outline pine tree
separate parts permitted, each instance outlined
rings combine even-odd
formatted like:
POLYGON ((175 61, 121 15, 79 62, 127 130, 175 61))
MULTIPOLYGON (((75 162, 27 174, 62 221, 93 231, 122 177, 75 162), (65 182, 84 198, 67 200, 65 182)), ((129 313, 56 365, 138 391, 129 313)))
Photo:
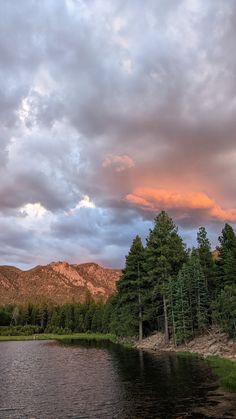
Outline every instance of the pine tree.
POLYGON ((213 311, 214 319, 230 337, 235 337, 236 333, 236 286, 230 286, 226 285, 224 289, 218 295, 216 300, 213 305, 213 311))
POLYGON ((189 272, 189 283, 192 289, 196 296, 193 295, 192 304, 194 304, 194 307, 191 308, 193 312, 195 307, 195 318, 194 327, 197 331, 201 333, 205 331, 208 325, 208 309, 209 305, 208 294, 207 286, 202 267, 201 267, 199 255, 197 251, 194 248, 190 257, 188 266, 189 272))
POLYGON ((60 317, 59 308, 57 307, 55 307, 51 314, 50 323, 48 324, 49 330, 50 331, 52 331, 57 332, 60 326, 60 317))
POLYGON ((120 279, 117 283, 117 314, 124 327, 128 333, 136 329, 136 325, 138 325, 139 331, 139 339, 142 339, 143 335, 143 298, 145 291, 143 268, 144 250, 140 236, 136 236, 131 246, 129 253, 126 258, 126 264, 120 279))
POLYGON ((64 305, 65 323, 65 328, 69 330, 73 331, 74 327, 74 305, 72 304, 66 304, 64 305))
POLYGON ((226 223, 224 228, 223 228, 221 236, 219 238, 220 245, 218 247, 219 255, 219 259, 217 263, 218 273, 218 278, 219 284, 218 282, 219 289, 223 289, 225 285, 236 285, 236 237, 233 229, 230 225, 226 223))
POLYGON ((177 343, 177 334, 176 336, 177 330, 177 324, 178 318, 176 310, 177 292, 177 284, 178 284, 177 280, 169 279, 166 295, 168 303, 167 307, 168 311, 169 319, 168 318, 169 329, 173 338, 174 344, 176 347, 177 343))
MULTIPOLYGON (((35 318, 35 321, 38 320, 39 325, 43 328, 45 328, 47 324, 48 318, 48 312, 47 305, 45 304, 41 304, 40 306, 35 309, 37 310, 32 309, 31 318, 35 318)), ((32 323, 35 324, 37 323, 32 323)))
POLYGON ((13 309, 12 314, 12 323, 16 326, 18 324, 20 312, 19 314, 19 309, 16 305, 13 309))
POLYGON ((182 240, 178 234, 177 228, 171 219, 165 211, 163 211, 155 218, 154 227, 150 232, 147 242, 145 254, 145 269, 150 290, 152 295, 152 299, 157 305, 161 306, 161 311, 164 316, 165 339, 167 343, 169 339, 168 311, 167 310, 168 301, 167 303, 168 282, 177 276, 178 272, 186 258, 186 251, 182 240))
POLYGON ((114 307, 113 301, 114 299, 114 295, 107 300, 103 310, 102 321, 102 331, 103 333, 107 333, 110 332, 111 318, 114 307))
POLYGON ((209 299, 212 300, 214 296, 216 287, 216 275, 215 264, 212 255, 211 249, 211 245, 209 239, 208 239, 206 230, 204 227, 200 227, 198 232, 197 235, 198 251, 200 264, 205 278, 206 280, 206 284, 208 291, 209 299))
POLYGON ((208 297, 206 283, 200 263, 198 251, 197 252, 194 248, 187 262, 183 266, 179 272, 177 279, 169 282, 168 295, 171 328, 173 339, 175 344, 186 342, 197 333, 202 333, 206 328, 208 324, 208 316, 207 312, 208 302, 208 297))
POLYGON ((179 343, 186 342, 193 336, 192 319, 191 304, 189 296, 190 296, 191 281, 188 264, 185 263, 179 273, 176 281, 175 282, 175 290, 174 306, 173 310, 175 314, 175 328, 176 342, 179 343))

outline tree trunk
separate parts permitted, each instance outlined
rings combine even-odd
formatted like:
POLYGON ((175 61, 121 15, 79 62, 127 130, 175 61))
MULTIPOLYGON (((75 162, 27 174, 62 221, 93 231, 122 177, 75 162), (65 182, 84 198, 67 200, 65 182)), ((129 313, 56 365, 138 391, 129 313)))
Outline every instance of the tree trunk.
POLYGON ((165 295, 163 293, 163 299, 164 313, 165 329, 165 343, 168 344, 169 342, 169 336, 168 323, 168 319, 167 308, 165 295))
POLYGON ((143 324, 142 313, 141 298, 140 291, 138 296, 139 300, 139 340, 140 342, 143 338, 143 324))
POLYGON ((171 310, 172 322, 173 332, 174 346, 176 346, 176 330, 175 319, 173 305, 173 298, 172 285, 170 285, 171 293, 171 310))

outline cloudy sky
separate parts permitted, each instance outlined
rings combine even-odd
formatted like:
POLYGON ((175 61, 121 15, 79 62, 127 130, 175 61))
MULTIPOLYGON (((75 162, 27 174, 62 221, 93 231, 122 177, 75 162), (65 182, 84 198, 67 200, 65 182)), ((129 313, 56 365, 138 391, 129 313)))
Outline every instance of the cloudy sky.
POLYGON ((0 0, 0 259, 0 264, 12 264, 25 268, 55 260, 66 260, 73 262, 95 261, 106 266, 121 267, 134 234, 139 234, 144 238, 152 224, 153 217, 162 209, 166 209, 174 219, 188 245, 194 244, 197 227, 206 225, 214 246, 225 221, 236 224, 236 4, 235 0, 39 0, 0 0))

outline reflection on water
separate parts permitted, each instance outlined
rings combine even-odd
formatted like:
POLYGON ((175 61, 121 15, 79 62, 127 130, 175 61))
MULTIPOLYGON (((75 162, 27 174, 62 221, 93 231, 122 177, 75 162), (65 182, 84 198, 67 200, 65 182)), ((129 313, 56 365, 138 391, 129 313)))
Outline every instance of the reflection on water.
POLYGON ((212 416, 205 416, 199 413, 193 413, 197 408, 218 403, 210 397, 210 393, 217 388, 210 369, 206 363, 197 358, 184 358, 166 354, 158 356, 134 350, 126 349, 121 346, 106 342, 73 342, 69 341, 64 344, 42 341, 0 342, 0 419, 43 418, 41 419, 78 418, 117 418, 121 419, 136 418, 194 418, 198 419, 212 416))

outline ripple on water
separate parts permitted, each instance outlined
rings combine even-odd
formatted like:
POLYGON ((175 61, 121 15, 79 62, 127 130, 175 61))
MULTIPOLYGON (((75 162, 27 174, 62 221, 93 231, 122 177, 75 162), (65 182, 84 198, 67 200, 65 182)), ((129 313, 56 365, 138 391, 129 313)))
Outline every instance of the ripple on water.
POLYGON ((24 341, 20 342, 0 342, 0 419, 24 419, 97 418, 101 419, 112 418, 122 419, 139 418, 199 418, 213 417, 201 412, 201 408, 212 407, 212 403, 219 404, 215 395, 216 385, 209 366, 199 358, 180 358, 174 355, 165 354, 158 356, 135 350, 126 349, 118 345, 106 342, 82 342, 78 345, 64 344, 42 341, 24 341), (199 409, 197 413, 193 413, 195 409, 199 409))

